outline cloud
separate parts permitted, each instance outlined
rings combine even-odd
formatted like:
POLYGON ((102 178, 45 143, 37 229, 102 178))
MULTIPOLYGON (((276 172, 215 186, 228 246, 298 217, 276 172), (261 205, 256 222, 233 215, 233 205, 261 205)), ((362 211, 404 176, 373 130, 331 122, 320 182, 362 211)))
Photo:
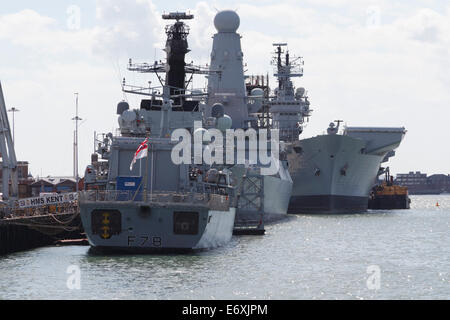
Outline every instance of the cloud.
POLYGON ((114 57, 123 56, 128 57, 135 56, 144 57, 153 56, 154 47, 161 48, 164 39, 163 32, 163 24, 161 14, 157 12, 155 5, 149 0, 135 0, 131 1, 111 0, 97 0, 97 10, 96 15, 97 21, 97 25, 94 30, 95 38, 94 51, 98 54, 106 54, 114 57))
POLYGON ((413 16, 402 19, 395 24, 404 31, 407 32, 412 39, 424 42, 437 43, 450 43, 450 27, 449 14, 441 14, 431 9, 425 8, 417 11, 413 16))
POLYGON ((56 20, 39 14, 31 10, 24 10, 17 13, 0 16, 0 40, 8 41, 15 46, 32 50, 32 54, 39 56, 65 54, 69 56, 73 53, 89 54, 92 44, 92 32, 89 30, 80 30, 76 32, 68 32, 67 30, 59 29, 56 20))

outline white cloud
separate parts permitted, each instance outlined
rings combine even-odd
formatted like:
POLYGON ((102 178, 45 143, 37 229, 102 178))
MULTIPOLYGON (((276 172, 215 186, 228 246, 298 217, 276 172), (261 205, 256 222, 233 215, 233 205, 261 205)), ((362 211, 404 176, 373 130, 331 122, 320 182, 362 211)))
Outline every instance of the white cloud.
POLYGON ((30 10, 24 10, 17 13, 0 16, 0 39, 7 41, 14 45, 28 50, 32 50, 31 54, 40 56, 45 55, 66 54, 70 56, 73 52, 85 54, 89 53, 92 42, 92 33, 88 30, 82 30, 75 32, 70 32, 59 29, 55 20, 38 14, 37 12, 30 10))
POLYGON ((161 48, 161 43, 164 39, 163 32, 163 26, 161 14, 157 12, 156 8, 150 0, 136 0, 132 1, 110 0, 97 0, 97 26, 94 31, 95 35, 95 41, 94 50, 99 54, 107 54, 115 57, 122 56, 129 57, 133 54, 140 54, 141 57, 152 55, 155 47, 161 48))

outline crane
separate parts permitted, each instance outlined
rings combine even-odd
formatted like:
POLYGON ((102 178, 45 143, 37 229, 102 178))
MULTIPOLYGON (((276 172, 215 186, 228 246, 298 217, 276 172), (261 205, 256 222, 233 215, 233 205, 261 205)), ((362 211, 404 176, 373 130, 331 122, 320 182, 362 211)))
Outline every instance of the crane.
POLYGON ((7 110, 4 98, 2 87, 0 81, 0 151, 2 159, 2 183, 3 199, 4 201, 18 199, 18 182, 17 161, 14 146, 12 139, 11 130, 7 114, 7 110), (10 179, 11 181, 11 189, 10 191, 9 184, 10 179))

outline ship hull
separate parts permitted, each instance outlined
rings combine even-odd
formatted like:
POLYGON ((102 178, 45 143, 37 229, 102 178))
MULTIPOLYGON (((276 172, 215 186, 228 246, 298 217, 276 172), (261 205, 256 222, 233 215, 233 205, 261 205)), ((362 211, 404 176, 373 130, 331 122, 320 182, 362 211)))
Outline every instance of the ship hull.
POLYGON ((368 197, 347 196, 335 195, 315 195, 311 196, 295 196, 291 197, 288 214, 305 213, 339 214, 348 213, 357 213, 366 211, 368 207, 368 197))
POLYGON ((288 180, 267 176, 264 179, 264 222, 271 222, 279 220, 285 218, 287 214, 293 186, 293 183, 290 179, 288 180))
POLYGON ((374 154, 365 154, 365 144, 363 140, 341 135, 324 135, 308 139, 296 141, 292 150, 288 155, 289 167, 294 184, 288 212, 292 214, 307 213, 328 214, 365 212, 368 208, 369 193, 374 183, 386 153, 374 154))
POLYGON ((216 248, 224 245, 230 241, 232 236, 235 217, 235 208, 230 208, 225 211, 211 210, 204 206, 164 205, 137 203, 103 202, 91 202, 80 205, 80 213, 84 228, 90 244, 94 252, 119 252, 140 253, 185 252, 216 248))
POLYGON ((376 210, 382 210, 403 209, 410 209, 410 199, 408 195, 378 195, 373 199, 369 199, 369 209, 376 210))
POLYGON ((278 176, 265 176, 257 174, 248 175, 243 181, 244 185, 236 215, 236 221, 252 221, 268 223, 274 222, 286 218, 293 187, 293 182, 287 169, 283 165, 280 169, 278 176))

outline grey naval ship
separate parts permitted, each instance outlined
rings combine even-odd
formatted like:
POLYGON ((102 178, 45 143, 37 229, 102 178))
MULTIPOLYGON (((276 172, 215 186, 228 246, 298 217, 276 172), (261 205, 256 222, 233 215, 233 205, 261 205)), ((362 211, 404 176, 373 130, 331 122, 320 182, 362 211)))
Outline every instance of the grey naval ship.
POLYGON ((406 132, 405 128, 346 127, 342 135, 339 131, 341 121, 337 121, 337 125, 331 123, 326 134, 307 139, 298 140, 303 131, 304 119, 309 119, 311 113, 310 104, 305 88, 299 88, 295 91, 291 78, 296 77, 302 77, 304 63, 300 57, 294 58, 290 56, 289 51, 283 50, 288 44, 273 44, 276 48, 276 54, 273 60, 279 85, 275 92, 275 96, 267 100, 272 126, 280 129, 280 139, 287 143, 287 158, 289 165, 289 170, 294 183, 288 213, 341 213, 362 212, 367 210, 370 191, 374 185, 377 177, 385 172, 381 165, 391 157, 395 155, 395 150, 400 144, 406 132))
POLYGON ((367 211, 370 192, 377 179, 384 171, 380 164, 387 162, 389 158, 395 154, 393 150, 399 146, 406 132, 404 128, 346 127, 342 134, 338 134, 340 120, 337 125, 330 124, 327 135, 321 135, 308 139, 299 140, 293 144, 292 152, 288 155, 290 170, 294 180, 294 186, 289 208, 289 213, 350 213, 367 211))
MULTIPOLYGON (((213 46, 211 54, 210 71, 216 71, 207 75, 208 80, 207 97, 205 108, 205 122, 213 121, 218 115, 228 117, 232 120, 231 129, 245 129, 266 130, 270 136, 270 130, 259 115, 263 106, 264 93, 259 87, 247 93, 243 62, 244 55, 241 48, 241 36, 237 32, 240 25, 240 19, 236 11, 226 10, 218 13, 213 21, 217 31, 213 38, 213 46)), ((237 221, 242 222, 260 221, 260 223, 276 221, 286 216, 292 189, 293 183, 288 170, 288 163, 283 157, 284 152, 283 145, 278 145, 279 153, 276 162, 277 169, 275 174, 262 174, 261 170, 265 166, 259 162, 247 165, 240 188, 237 215, 237 221)), ((245 146, 247 159, 252 147, 248 142, 245 146)), ((270 145, 266 147, 269 153, 276 152, 270 145)), ((234 170, 242 170, 239 166, 234 170)))
POLYGON ((203 165, 174 164, 170 155, 176 142, 170 138, 172 131, 178 128, 184 128, 194 133, 194 121, 203 121, 197 93, 187 91, 186 73, 206 74, 208 70, 185 63, 185 55, 189 52, 187 38, 190 28, 181 20, 192 19, 192 15, 181 13, 170 13, 162 18, 177 20, 174 24, 167 27, 167 61, 150 64, 133 64, 131 60, 128 70, 146 73, 157 73, 163 88, 139 87, 123 83, 123 92, 145 96, 139 109, 131 109, 128 103, 124 101, 118 104, 117 111, 120 128, 118 134, 109 133, 96 139, 97 151, 92 157, 92 164, 87 167, 85 175, 85 191, 80 194, 80 207, 82 223, 90 244, 95 251, 153 252, 166 251, 181 251, 214 248, 225 244, 231 240, 236 211, 236 198, 230 170, 203 165), (160 76, 165 73, 165 83, 160 76), (147 157, 142 158, 143 151, 147 157))

